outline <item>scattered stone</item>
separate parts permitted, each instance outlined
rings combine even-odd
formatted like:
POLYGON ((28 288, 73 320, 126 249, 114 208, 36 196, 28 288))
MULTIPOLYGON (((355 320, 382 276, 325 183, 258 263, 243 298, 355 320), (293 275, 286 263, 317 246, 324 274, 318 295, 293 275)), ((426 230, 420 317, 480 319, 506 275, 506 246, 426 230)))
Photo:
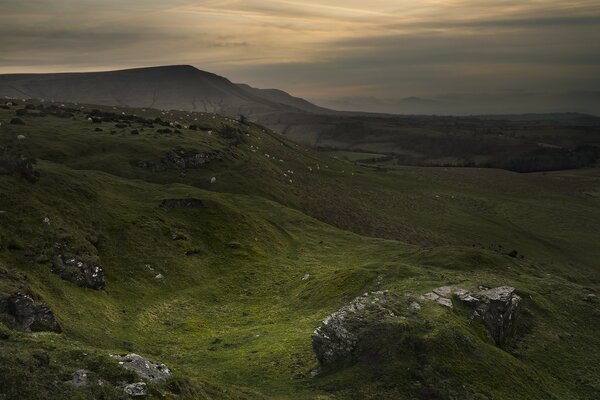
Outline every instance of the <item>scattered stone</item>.
POLYGON ((10 297, 0 301, 0 314, 3 314, 5 322, 9 325, 15 328, 30 332, 46 331, 55 332, 61 332, 61 328, 56 320, 52 311, 48 306, 35 300, 28 294, 18 293, 10 297))
POLYGON ((165 277, 160 273, 156 275, 155 278, 156 279, 162 279, 165 277))
POLYGON ((302 279, 304 281, 306 281, 310 279, 310 273, 309 275, 308 273, 304 275, 302 279))
POLYGON ((27 138, 23 135, 18 135, 17 138, 19 141, 25 140, 27 138))
POLYGON ((223 159, 219 151, 202 152, 192 149, 184 149, 178 148, 166 154, 159 162, 145 161, 138 161, 138 167, 149 169, 155 172, 160 172, 173 169, 183 171, 189 169, 194 169, 199 168, 210 161, 223 159))
POLYGON ((216 181, 216 177, 213 176, 210 181, 211 184, 214 184, 216 181))
POLYGON ((89 384, 88 371, 83 369, 79 369, 72 374, 72 379, 65 382, 68 384, 79 388, 83 388, 89 386, 89 384))
POLYGON ((125 393, 133 397, 136 397, 147 396, 148 394, 146 383, 142 382, 137 382, 135 383, 128 384, 122 389, 126 392, 125 393))
POLYGON ((142 378, 154 382, 164 383, 171 375, 171 371, 166 365, 159 362, 154 363, 137 354, 132 353, 124 356, 115 355, 111 355, 112 358, 116 359, 123 368, 134 372, 142 378))
POLYGON ((420 296, 421 299, 429 300, 434 301, 441 305, 451 308, 453 308, 453 304, 451 299, 453 295, 464 294, 468 292, 464 289, 453 286, 443 286, 435 289, 431 292, 426 293, 420 296))
POLYGON ((50 219, 48 217, 44 217, 43 219, 43 223, 44 223, 48 225, 50 224, 50 219))
POLYGON ((161 202, 160 206, 167 208, 182 208, 201 207, 203 204, 202 200, 194 198, 185 198, 181 199, 166 199, 161 202))
POLYGON ((77 256, 66 254, 60 254, 53 259, 53 272, 57 273, 62 278, 78 285, 78 286, 92 288, 90 289, 100 290, 106 288, 106 283, 103 268, 99 265, 92 262, 86 262, 77 256))

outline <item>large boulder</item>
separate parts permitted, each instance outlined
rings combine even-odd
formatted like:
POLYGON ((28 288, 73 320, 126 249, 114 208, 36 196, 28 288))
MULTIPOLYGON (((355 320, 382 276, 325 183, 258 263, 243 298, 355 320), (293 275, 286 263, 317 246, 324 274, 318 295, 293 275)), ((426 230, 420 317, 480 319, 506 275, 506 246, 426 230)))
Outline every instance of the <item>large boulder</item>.
POLYGON ((411 312, 408 305, 403 303, 399 297, 386 291, 379 291, 365 294, 356 298, 342 308, 325 318, 312 334, 312 346, 317 358, 321 365, 330 365, 352 361, 357 352, 357 348, 377 330, 376 326, 390 322, 389 319, 406 319, 401 313, 419 312, 414 306, 411 312))
POLYGON ((123 356, 119 355, 111 355, 114 359, 118 360, 119 364, 126 369, 134 372, 139 376, 152 382, 164 383, 171 375, 171 371, 166 365, 159 362, 152 362, 137 354, 132 353, 123 356))
POLYGON ((67 254, 60 254, 53 259, 53 271, 59 275, 60 277, 77 285, 82 287, 86 287, 97 290, 105 289, 106 283, 103 268, 99 265, 93 262, 87 262, 78 256, 67 254))
POLYGON ((461 293, 456 295, 457 299, 468 305, 474 309, 474 316, 482 319, 491 338, 499 345, 503 343, 508 336, 512 333, 514 326, 521 304, 521 297, 516 294, 514 287, 507 286, 503 286, 472 293, 461 293))
POLYGON ((31 332, 43 331, 60 332, 61 328, 56 320, 52 311, 48 306, 35 300, 32 296, 22 293, 18 293, 0 301, 0 314, 2 314, 3 319, 8 325, 18 329, 31 332))

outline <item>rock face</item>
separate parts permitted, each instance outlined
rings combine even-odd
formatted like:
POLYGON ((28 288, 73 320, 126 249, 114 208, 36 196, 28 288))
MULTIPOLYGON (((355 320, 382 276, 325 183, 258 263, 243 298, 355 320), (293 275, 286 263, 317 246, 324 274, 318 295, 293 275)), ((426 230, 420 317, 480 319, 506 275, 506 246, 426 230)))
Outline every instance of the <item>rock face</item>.
POLYGON ((53 261, 53 271, 66 280, 76 284, 82 287, 86 287, 97 290, 105 289, 106 284, 103 268, 99 265, 92 262, 86 262, 77 256, 66 254, 59 254, 53 261))
POLYGON ((182 208, 201 207, 203 204, 202 200, 194 198, 184 198, 180 199, 166 199, 161 202, 160 206, 166 208, 182 208))
POLYGON ((397 297, 385 291, 367 293, 354 299, 348 304, 324 319, 321 324, 312 334, 312 346, 317 358, 322 365, 329 365, 350 360, 365 329, 374 321, 381 320, 389 316, 393 317, 398 314, 399 302, 397 297))
POLYGON ((28 294, 18 293, 8 298, 0 301, 0 313, 4 314, 6 322, 13 327, 27 331, 43 331, 60 332, 61 329, 55 318, 53 313, 48 306, 35 300, 28 294))
POLYGON ((506 286, 484 290, 474 293, 467 293, 457 294, 457 298, 474 309, 474 316, 479 317, 483 320, 488 332, 496 344, 500 345, 509 336, 513 329, 521 303, 521 297, 515 293, 515 288, 506 286))
POLYGON ((161 383, 166 381, 171 376, 171 372, 167 366, 159 362, 154 363, 137 354, 132 353, 124 356, 112 355, 114 359, 118 360, 120 365, 126 369, 134 372, 142 378, 153 382, 157 382, 161 383))
POLYGON ((494 341, 498 345, 502 344, 506 338, 512 331, 517 314, 520 307, 521 299, 515 292, 515 288, 507 286, 498 287, 491 289, 479 287, 482 290, 475 292, 470 292, 464 289, 453 286, 443 286, 424 294, 420 298, 437 302, 439 304, 453 309, 452 297, 474 309, 473 318, 481 318, 484 323, 489 334, 494 341))
POLYGON ((126 392, 125 393, 133 397, 144 396, 148 395, 148 393, 146 385, 144 382, 137 382, 135 383, 128 384, 122 389, 126 392))

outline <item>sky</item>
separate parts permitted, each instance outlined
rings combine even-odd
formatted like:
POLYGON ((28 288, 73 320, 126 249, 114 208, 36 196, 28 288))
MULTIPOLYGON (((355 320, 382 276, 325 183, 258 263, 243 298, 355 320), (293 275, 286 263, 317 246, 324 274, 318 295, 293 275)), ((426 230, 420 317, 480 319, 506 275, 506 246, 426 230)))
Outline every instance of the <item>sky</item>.
POLYGON ((158 65, 187 64, 262 88, 276 87, 320 103, 382 99, 388 101, 413 96, 424 98, 452 93, 563 92, 600 90, 600 1, 532 0, 368 0, 297 0, 214 0, 210 1, 160 0, 0 0, 0 73, 27 72, 94 71, 158 65))

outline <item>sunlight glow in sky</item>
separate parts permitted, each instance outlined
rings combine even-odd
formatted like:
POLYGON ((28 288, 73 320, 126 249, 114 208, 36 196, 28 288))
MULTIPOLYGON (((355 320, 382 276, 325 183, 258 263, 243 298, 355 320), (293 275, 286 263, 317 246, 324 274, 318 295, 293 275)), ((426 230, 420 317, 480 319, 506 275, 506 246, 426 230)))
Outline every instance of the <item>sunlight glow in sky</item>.
POLYGON ((496 1, 454 0, 397 1, 315 0, 212 0, 206 1, 158 0, 41 0, 13 1, 0 0, 0 73, 19 72, 86 71, 173 64, 187 64, 260 87, 276 87, 313 99, 360 96, 387 97, 425 96, 453 92, 491 92, 507 90, 559 91, 580 90, 600 90, 600 7, 599 1, 535 0, 500 0, 496 1))

